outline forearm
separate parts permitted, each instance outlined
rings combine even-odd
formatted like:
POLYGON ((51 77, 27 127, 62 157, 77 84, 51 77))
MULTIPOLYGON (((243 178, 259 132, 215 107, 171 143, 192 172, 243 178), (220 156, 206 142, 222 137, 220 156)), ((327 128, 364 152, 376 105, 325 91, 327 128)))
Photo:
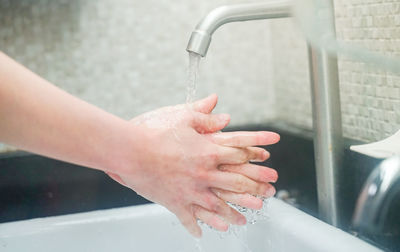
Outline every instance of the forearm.
POLYGON ((123 146, 127 148, 133 142, 126 139, 132 139, 132 128, 128 121, 123 120, 72 96, 49 83, 0 52, 0 141, 10 144, 22 149, 62 160, 98 169, 112 171, 118 166, 118 162, 125 162, 119 158, 125 158, 128 154, 116 151, 123 146))

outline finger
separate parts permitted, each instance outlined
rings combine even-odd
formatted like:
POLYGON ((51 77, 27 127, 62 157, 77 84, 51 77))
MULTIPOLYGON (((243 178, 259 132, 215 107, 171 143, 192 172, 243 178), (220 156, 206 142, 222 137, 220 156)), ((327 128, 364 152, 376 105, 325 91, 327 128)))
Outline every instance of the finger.
POLYGON ((278 177, 278 173, 273 169, 264 166, 247 163, 248 164, 236 165, 222 165, 218 166, 219 170, 233 173, 237 173, 245 176, 253 180, 266 183, 270 183, 270 182, 274 183, 277 181, 278 177))
POLYGON ((248 148, 243 148, 248 152, 248 156, 249 160, 247 161, 257 162, 261 162, 265 161, 270 157, 270 153, 264 149, 259 147, 246 147, 248 148))
POLYGON ((244 207, 257 210, 262 208, 262 204, 263 204, 262 200, 249 194, 245 193, 236 193, 219 189, 215 188, 210 189, 221 199, 228 202, 244 207))
POLYGON ((199 238, 202 236, 202 232, 200 228, 197 223, 196 219, 194 216, 194 210, 192 206, 191 205, 190 209, 187 209, 187 211, 183 211, 178 215, 177 216, 183 226, 187 229, 189 233, 195 237, 199 238))
POLYGON ((272 197, 275 193, 275 188, 271 185, 267 183, 263 183, 254 181, 240 174, 228 172, 217 171, 210 173, 210 187, 221 189, 238 193, 248 193, 252 195, 256 195, 266 197, 272 197))
POLYGON ((196 204, 208 210, 209 211, 213 212, 222 218, 222 219, 228 223, 238 225, 243 225, 247 222, 246 221, 245 217, 234 209, 230 207, 227 203, 219 198, 213 193, 209 190, 208 193, 198 195, 195 200, 196 204))
POLYGON ((193 103, 193 109, 198 112, 208 114, 212 112, 216 105, 218 100, 218 98, 216 94, 212 94, 207 97, 203 99, 197 101, 193 103))
POLYGON ((114 173, 106 172, 104 172, 114 180, 124 186, 127 186, 120 177, 120 176, 114 173))
POLYGON ((215 143, 221 145, 233 147, 248 147, 253 146, 270 145, 279 142, 280 138, 279 134, 272 132, 262 131, 256 132, 242 131, 237 132, 220 132, 206 135, 208 138, 215 143))
POLYGON ((199 219, 208 225, 220 231, 227 231, 229 227, 228 224, 218 217, 217 214, 214 213, 203 208, 204 207, 199 206, 195 205, 197 206, 193 206, 195 217, 199 219))
POLYGON ((198 112, 194 114, 193 123, 192 125, 195 130, 199 133, 203 134, 204 133, 212 133, 220 130, 226 127, 228 124, 230 120, 230 116, 227 114, 203 114, 198 112))
POLYGON ((246 163, 250 161, 265 161, 270 156, 269 152, 261 148, 256 147, 238 148, 230 147, 218 146, 217 152, 218 150, 217 161, 221 164, 242 164, 246 163))

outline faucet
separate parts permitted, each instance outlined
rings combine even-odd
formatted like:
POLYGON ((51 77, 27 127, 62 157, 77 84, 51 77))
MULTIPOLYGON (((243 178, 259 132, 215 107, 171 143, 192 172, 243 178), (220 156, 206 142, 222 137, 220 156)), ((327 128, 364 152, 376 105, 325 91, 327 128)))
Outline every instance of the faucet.
MULTIPOLYGON (((339 169, 341 166, 343 153, 341 116, 338 71, 336 55, 332 55, 323 50, 313 48, 309 45, 308 51, 309 55, 310 67, 314 136, 314 146, 317 182, 317 186, 320 218, 333 225, 338 226, 338 214, 337 191, 339 187, 338 180, 339 169)), ((288 17, 292 16, 292 8, 294 1, 282 0, 276 0, 259 3, 251 3, 223 6, 215 9, 203 18, 192 33, 187 48, 188 52, 195 53, 204 57, 207 53, 213 33, 221 26, 227 23, 234 22, 288 17)), ((332 7, 329 11, 333 11, 333 4, 328 0, 327 1, 332 7)))
POLYGON ((256 3, 232 5, 230 6, 222 6, 215 9, 208 14, 196 27, 192 33, 187 47, 187 51, 196 53, 204 57, 206 56, 211 41, 212 35, 218 28, 224 24, 232 22, 278 18, 289 17, 291 12, 291 6, 290 1, 279 1, 275 2, 256 3))
POLYGON ((400 156, 395 156, 385 160, 378 165, 372 172, 365 183, 357 201, 356 207, 352 222, 353 227, 357 230, 370 233, 371 234, 381 234, 383 230, 385 218, 386 217, 390 206, 394 199, 400 192, 400 156))

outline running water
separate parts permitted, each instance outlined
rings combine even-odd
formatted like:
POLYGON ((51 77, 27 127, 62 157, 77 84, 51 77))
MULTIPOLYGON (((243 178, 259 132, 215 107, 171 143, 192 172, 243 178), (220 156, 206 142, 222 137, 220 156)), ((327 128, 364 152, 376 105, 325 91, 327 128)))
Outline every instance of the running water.
MULTIPOLYGON (((268 203, 269 199, 263 199, 263 207, 259 210, 255 210, 246 208, 236 205, 227 203, 232 207, 241 213, 246 217, 248 224, 245 226, 230 226, 229 230, 225 233, 217 231, 215 231, 220 238, 223 239, 229 236, 234 235, 240 242, 243 248, 247 252, 251 252, 247 241, 247 225, 251 225, 256 223, 259 220, 263 220, 268 219, 267 211, 268 203)), ((187 83, 186 104, 193 103, 195 98, 196 94, 197 83, 199 75, 199 65, 201 56, 195 53, 190 52, 189 57, 188 78, 187 83)), ((199 239, 195 239, 195 248, 197 252, 204 252, 204 250, 201 246, 199 239)), ((198 223, 204 228, 213 229, 201 221, 198 223)))
POLYGON ((199 71, 199 65, 201 57, 200 55, 192 52, 189 53, 189 58, 188 77, 187 88, 186 103, 188 104, 193 102, 195 98, 196 92, 196 88, 198 79, 199 71))

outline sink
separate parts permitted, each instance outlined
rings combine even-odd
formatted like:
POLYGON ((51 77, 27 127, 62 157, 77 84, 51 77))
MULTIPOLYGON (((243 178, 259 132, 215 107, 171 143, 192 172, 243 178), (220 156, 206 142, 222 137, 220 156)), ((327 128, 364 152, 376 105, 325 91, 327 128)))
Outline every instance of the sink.
MULTIPOLYGON (((170 251, 203 251, 192 249, 196 242, 184 232, 176 220, 166 212, 162 213, 161 208, 154 205, 136 206, 151 203, 131 190, 116 183, 102 172, 26 153, 12 153, 10 154, 0 154, 0 231, 7 227, 8 223, 15 224, 26 220, 39 221, 31 219, 47 217, 43 221, 58 216, 86 216, 73 214, 87 212, 87 217, 78 217, 93 219, 99 214, 98 210, 122 211, 129 208, 123 213, 128 220, 122 222, 143 223, 133 213, 143 211, 149 214, 145 222, 152 227, 157 226, 152 232, 146 231, 144 224, 135 230, 133 224, 127 232, 134 243, 135 251, 160 251, 156 248, 151 248, 153 240, 159 240, 163 237, 168 237, 165 248, 171 247, 170 251), (177 227, 159 225, 161 220, 153 221, 166 215, 177 227), (150 234, 157 238, 149 241, 150 234), (178 243, 175 247, 168 242, 178 243), (150 249, 138 250, 146 246, 150 249), (173 234, 165 229, 173 230, 173 234), (143 232, 149 232, 145 235, 141 236, 143 232)), ((273 125, 250 125, 229 129, 250 131, 257 130, 271 130, 281 133, 281 140, 277 145, 267 146, 272 158, 262 164, 266 166, 276 168, 279 174, 279 181, 274 184, 277 190, 287 192, 285 201, 302 210, 284 216, 280 215, 287 206, 276 208, 277 201, 272 200, 269 212, 272 217, 267 221, 260 221, 255 225, 248 225, 247 234, 240 233, 248 243, 253 252, 264 251, 282 251, 289 250, 287 240, 296 247, 291 251, 299 251, 307 247, 306 251, 314 251, 303 244, 308 238, 314 240, 322 238, 313 234, 308 228, 308 222, 316 222, 311 216, 318 217, 318 210, 312 132, 291 128, 284 124, 273 125), (306 231, 299 231, 297 224, 307 227, 306 231), (304 214, 309 221, 300 222, 304 214), (306 237, 292 237, 300 234, 306 237), (287 227, 282 226, 288 221, 287 227), (267 237, 278 237, 272 239, 267 237)), ((340 173, 344 182, 339 188, 340 210, 343 222, 339 227, 346 231, 351 231, 350 221, 354 210, 354 205, 365 180, 379 161, 370 159, 348 150, 345 154, 344 166, 340 173)), ((362 237, 389 251, 400 251, 400 196, 397 204, 391 209, 384 232, 380 235, 362 237)), ((204 252, 218 251, 218 243, 225 248, 232 243, 232 251, 245 251, 245 245, 233 235, 220 240, 219 235, 211 232, 206 232, 205 238, 200 241, 204 252)), ((4 251, 2 245, 13 246, 9 238, 0 238, 0 251, 4 251)), ((106 222, 95 231, 111 229, 112 225, 106 222)), ((88 245, 107 242, 100 239, 88 245)), ((103 211, 111 216, 117 215, 112 212, 103 211)), ((290 213, 297 209, 289 208, 290 213)), ((78 229, 72 233, 80 233, 78 229)), ((58 243, 60 238, 54 238, 58 243)), ((24 226, 20 231, 28 228, 24 226)), ((103 244, 103 248, 110 248, 103 244)), ((119 241, 124 239, 121 235, 119 241)))
POLYGON ((219 251, 242 252, 257 251, 336 251, 382 251, 377 248, 353 236, 327 224, 275 198, 271 198, 268 204, 267 218, 240 228, 235 228, 236 231, 226 235, 203 227, 203 238, 198 241, 190 236, 179 223, 175 216, 163 207, 155 204, 150 204, 58 216, 19 221, 0 224, 0 251, 99 251, 169 251, 173 252, 204 251, 208 252, 219 251))

